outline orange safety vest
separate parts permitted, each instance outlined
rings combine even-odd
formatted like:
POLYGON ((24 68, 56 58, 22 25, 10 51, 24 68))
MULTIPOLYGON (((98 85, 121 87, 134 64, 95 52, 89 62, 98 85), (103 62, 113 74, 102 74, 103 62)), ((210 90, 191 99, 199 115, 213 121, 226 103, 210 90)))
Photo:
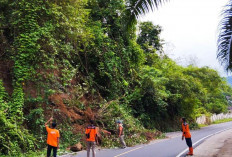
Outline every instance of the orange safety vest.
POLYGON ((183 135, 181 136, 184 136, 186 138, 191 138, 190 130, 189 127, 188 123, 184 122, 186 123, 182 123, 182 129, 183 135))
POLYGON ((47 144, 51 146, 56 147, 58 146, 58 139, 60 136, 59 131, 56 129, 52 129, 47 126, 46 125, 47 134, 48 132, 47 139, 47 144))
POLYGON ((118 134, 119 134, 121 130, 121 135, 124 135, 124 131, 123 126, 120 125, 118 128, 118 134))
POLYGON ((88 135, 87 139, 85 140, 89 141, 94 142, 96 141, 97 131, 95 126, 91 125, 89 125, 86 129, 85 134, 88 135))

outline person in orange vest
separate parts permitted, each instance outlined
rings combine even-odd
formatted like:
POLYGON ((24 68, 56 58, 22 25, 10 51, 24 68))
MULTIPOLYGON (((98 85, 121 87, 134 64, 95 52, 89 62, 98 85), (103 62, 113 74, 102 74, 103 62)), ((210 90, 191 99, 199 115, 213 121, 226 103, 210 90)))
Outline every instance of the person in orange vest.
POLYGON ((182 140, 184 140, 185 137, 186 143, 187 144, 189 148, 189 153, 188 151, 187 155, 191 155, 192 157, 193 153, 193 149, 192 144, 191 135, 188 123, 186 122, 186 118, 182 117, 184 118, 181 118, 182 126, 182 132, 183 132, 182 136, 182 140))
POLYGON ((92 157, 95 157, 95 147, 97 142, 98 144, 97 134, 97 130, 95 126, 94 125, 94 121, 92 120, 90 120, 90 125, 88 125, 85 131, 86 138, 87 152, 87 157, 90 157, 90 149, 92 149, 92 157))
POLYGON ((59 149, 59 141, 60 135, 59 130, 55 129, 57 124, 54 122, 52 122, 52 125, 50 129, 47 125, 47 124, 53 120, 52 116, 45 124, 45 127, 48 134, 47 137, 47 145, 48 143, 47 152, 47 157, 50 157, 52 148, 53 150, 53 156, 56 157, 57 153, 57 149, 59 149))
POLYGON ((126 148, 126 144, 124 140, 124 129, 121 121, 119 120, 117 121, 118 125, 118 131, 119 139, 123 149, 126 148))

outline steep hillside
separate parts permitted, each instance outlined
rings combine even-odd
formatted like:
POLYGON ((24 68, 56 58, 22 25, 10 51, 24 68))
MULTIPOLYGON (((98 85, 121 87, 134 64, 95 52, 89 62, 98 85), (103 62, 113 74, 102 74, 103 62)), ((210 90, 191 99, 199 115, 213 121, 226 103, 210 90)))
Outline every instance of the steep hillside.
POLYGON ((161 26, 154 26, 150 21, 139 24, 139 34, 136 36, 136 22, 130 28, 126 25, 127 17, 125 12, 126 6, 125 1, 97 0, 90 1, 84 0, 62 0, 50 1, 38 0, 34 1, 28 0, 10 1, 0 1, 0 123, 1 127, 0 134, 0 154, 18 156, 19 154, 42 149, 46 147, 46 132, 43 123, 52 116, 57 121, 61 136, 61 150, 79 142, 84 145, 84 130, 90 119, 94 119, 102 134, 101 146, 112 147, 119 146, 116 133, 115 121, 119 119, 123 120, 127 137, 126 142, 128 146, 140 143, 144 143, 161 135, 161 131, 179 130, 179 118, 185 116, 194 126, 196 117, 202 114, 226 112, 228 103, 224 95, 231 96, 232 90, 216 71, 207 67, 200 68, 191 66, 187 67, 180 66, 163 53, 162 42, 160 38, 161 26), (112 132, 111 136, 104 138, 107 131, 112 132))

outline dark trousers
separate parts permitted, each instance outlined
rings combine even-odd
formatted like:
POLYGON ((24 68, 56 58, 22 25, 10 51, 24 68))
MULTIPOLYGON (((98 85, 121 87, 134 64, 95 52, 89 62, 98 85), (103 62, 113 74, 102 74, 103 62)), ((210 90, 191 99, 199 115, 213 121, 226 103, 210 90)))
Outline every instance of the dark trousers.
POLYGON ((47 157, 50 157, 51 153, 52 148, 53 150, 53 157, 56 157, 57 153, 57 147, 55 147, 48 145, 47 152, 47 157))
POLYGON ((192 142, 191 138, 185 138, 186 142, 186 144, 189 146, 187 147, 192 147, 192 142))

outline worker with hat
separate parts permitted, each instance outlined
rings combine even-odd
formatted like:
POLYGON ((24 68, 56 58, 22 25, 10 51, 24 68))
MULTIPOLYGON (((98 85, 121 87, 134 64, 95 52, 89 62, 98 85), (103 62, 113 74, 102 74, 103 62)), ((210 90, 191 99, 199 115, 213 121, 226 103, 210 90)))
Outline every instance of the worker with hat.
POLYGON ((123 121, 117 120, 118 128, 118 133, 119 139, 123 149, 126 148, 126 144, 124 140, 124 130, 122 122, 123 121))

